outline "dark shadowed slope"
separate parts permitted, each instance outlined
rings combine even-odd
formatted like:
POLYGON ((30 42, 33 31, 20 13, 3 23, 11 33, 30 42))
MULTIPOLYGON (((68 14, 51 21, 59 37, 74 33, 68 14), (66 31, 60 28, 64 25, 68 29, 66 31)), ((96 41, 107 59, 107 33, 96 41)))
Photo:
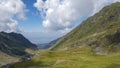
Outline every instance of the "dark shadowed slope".
POLYGON ((26 54, 25 49, 33 49, 37 48, 37 46, 33 44, 22 35, 21 34, 13 33, 14 32, 10 33, 0 32, 0 51, 1 51, 7 54, 12 55, 16 55, 21 56, 25 54, 26 54))

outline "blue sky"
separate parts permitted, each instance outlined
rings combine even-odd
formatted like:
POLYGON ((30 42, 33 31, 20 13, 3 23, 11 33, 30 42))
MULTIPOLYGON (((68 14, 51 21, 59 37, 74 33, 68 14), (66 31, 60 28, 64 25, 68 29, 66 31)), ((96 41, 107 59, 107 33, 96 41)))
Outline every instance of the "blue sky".
POLYGON ((32 32, 35 31, 33 32, 38 32, 42 31, 40 30, 42 26, 41 27, 42 21, 41 17, 40 19, 39 11, 32 5, 37 1, 35 0, 23 0, 23 1, 25 4, 28 11, 26 13, 27 19, 25 20, 18 21, 22 23, 19 23, 20 28, 24 30, 25 31, 32 32))
POLYGON ((106 6, 116 2, 120 2, 120 0, 0 0, 0 31, 11 32, 18 32, 22 34, 32 42, 37 44, 40 43, 47 43, 60 37, 61 37, 69 32, 76 27, 82 22, 88 18, 89 17, 100 11, 102 8, 106 6), (8 8, 10 9, 5 9, 8 8))

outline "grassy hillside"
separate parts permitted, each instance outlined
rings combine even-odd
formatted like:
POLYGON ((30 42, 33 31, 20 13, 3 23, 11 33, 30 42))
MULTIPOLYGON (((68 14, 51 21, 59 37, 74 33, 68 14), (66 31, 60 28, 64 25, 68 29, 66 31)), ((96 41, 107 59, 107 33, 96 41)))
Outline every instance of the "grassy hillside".
POLYGON ((119 59, 120 54, 118 53, 105 56, 103 55, 97 55, 91 52, 91 49, 88 45, 87 47, 83 45, 83 46, 71 48, 71 49, 64 51, 46 51, 42 53, 39 53, 39 55, 32 59, 32 60, 24 62, 17 63, 14 65, 10 67, 12 68, 119 68, 120 66, 120 57, 119 59))
POLYGON ((66 35, 56 42, 56 43, 51 50, 46 51, 39 54, 31 60, 29 61, 17 63, 14 65, 10 67, 13 68, 120 68, 120 3, 115 3, 102 9, 100 12, 89 18, 76 28, 72 31, 66 35))
POLYGON ((119 42, 120 38, 119 40, 120 23, 120 3, 114 3, 116 4, 112 4, 111 6, 108 6, 102 9, 100 12, 89 18, 76 28, 72 31, 66 35, 61 39, 54 45, 53 50, 60 49, 67 47, 81 46, 79 45, 83 44, 88 45, 92 47, 108 47, 106 48, 111 47, 119 47, 118 44, 119 46, 119 42))
POLYGON ((3 65, 5 65, 12 62, 18 62, 19 60, 19 58, 18 57, 14 57, 9 55, 2 52, 0 52, 0 67, 3 65))

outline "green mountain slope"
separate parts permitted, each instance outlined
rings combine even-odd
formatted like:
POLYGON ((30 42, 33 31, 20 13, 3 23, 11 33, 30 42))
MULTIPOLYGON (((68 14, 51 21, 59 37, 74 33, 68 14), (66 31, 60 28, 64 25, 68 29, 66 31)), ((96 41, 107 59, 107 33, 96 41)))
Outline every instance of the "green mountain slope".
POLYGON ((119 46, 120 40, 120 3, 114 3, 116 4, 112 4, 111 6, 108 6, 102 9, 100 12, 89 18, 76 28, 72 31, 66 35, 61 39, 54 45, 53 50, 59 49, 67 47, 70 48, 76 46, 80 46, 81 44, 88 45, 92 47, 94 48, 92 49, 95 49, 99 47, 100 47, 106 50, 106 47, 110 52, 110 50, 114 50, 115 48, 115 51, 117 47, 119 51, 120 45, 119 46))
POLYGON ((24 62, 20 62, 15 64, 10 67, 13 68, 120 68, 120 3, 115 3, 102 9, 100 12, 89 18, 76 28, 72 31, 57 41, 50 50, 48 50, 39 54, 31 60, 24 62))

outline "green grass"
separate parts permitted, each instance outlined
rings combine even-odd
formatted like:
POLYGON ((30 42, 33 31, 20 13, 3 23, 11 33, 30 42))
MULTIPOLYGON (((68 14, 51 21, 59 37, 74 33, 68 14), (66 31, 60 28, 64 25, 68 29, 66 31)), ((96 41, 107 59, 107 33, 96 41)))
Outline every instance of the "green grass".
POLYGON ((111 54, 106 56, 104 55, 96 55, 91 52, 91 48, 87 46, 82 46, 74 48, 64 51, 46 51, 41 54, 38 56, 37 56, 32 60, 25 62, 21 62, 16 64, 11 67, 12 68, 119 68, 120 66, 120 56, 119 58, 120 54, 119 53, 111 54))
POLYGON ((0 51, 0 67, 4 65, 8 64, 12 62, 17 62, 18 60, 18 58, 16 57, 10 56, 0 51))

